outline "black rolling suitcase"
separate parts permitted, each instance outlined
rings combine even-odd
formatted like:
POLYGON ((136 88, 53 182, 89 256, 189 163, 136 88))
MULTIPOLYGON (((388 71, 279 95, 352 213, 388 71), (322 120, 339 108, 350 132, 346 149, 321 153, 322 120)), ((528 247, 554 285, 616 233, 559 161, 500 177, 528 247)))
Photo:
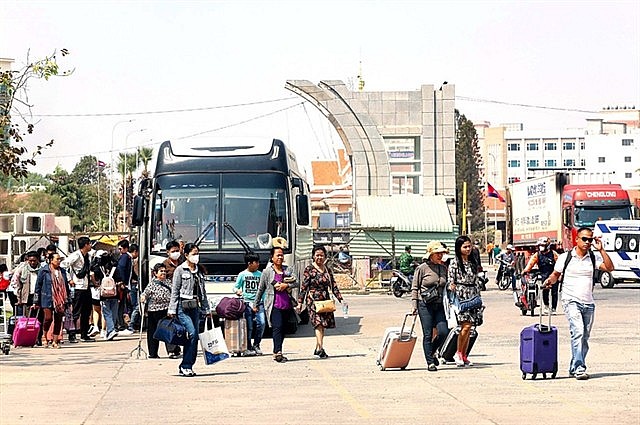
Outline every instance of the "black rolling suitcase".
MULTIPOLYGON (((443 363, 454 363, 454 356, 457 350, 457 342, 458 336, 460 332, 460 326, 456 327, 451 329, 445 340, 443 344, 436 353, 437 357, 441 358, 443 361, 443 363)), ((470 330, 471 333, 470 339, 466 355, 468 355, 473 347, 478 335, 475 327, 470 330)))

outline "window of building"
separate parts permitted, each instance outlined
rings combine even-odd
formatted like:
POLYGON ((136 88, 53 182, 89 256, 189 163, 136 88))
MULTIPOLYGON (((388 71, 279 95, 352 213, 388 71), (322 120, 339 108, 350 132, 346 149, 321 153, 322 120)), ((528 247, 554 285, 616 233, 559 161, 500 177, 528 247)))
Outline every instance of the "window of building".
POLYGON ((573 142, 563 142, 563 150, 575 150, 575 143, 573 142))
POLYGON ((584 141, 582 139, 580 142, 580 148, 581 150, 585 150, 586 146, 584 141))
POLYGON ((508 151, 520 151, 520 144, 518 143, 509 143, 507 146, 508 151))
POLYGON ((515 168, 520 167, 520 160, 509 160, 507 164, 508 167, 511 168, 515 168))
POLYGON ((625 178, 630 179, 632 178, 632 173, 625 173, 625 178))
POLYGON ((598 163, 605 163, 605 157, 598 157, 598 163))
POLYGON ((508 183, 510 184, 518 182, 520 182, 520 178, 516 177, 509 177, 508 179, 508 183))
POLYGON ((586 165, 586 160, 584 159, 580 159, 580 165, 581 167, 585 167, 586 165))
POLYGON ((545 160, 545 167, 556 167, 557 165, 557 161, 554 159, 547 159, 549 160, 545 160))
POLYGON ((549 151, 553 151, 557 149, 557 144, 554 142, 546 142, 545 145, 544 149, 549 151))
POLYGON ((563 160, 563 165, 566 167, 574 167, 575 165, 575 160, 573 159, 567 159, 563 160))
POLYGON ((632 146, 634 141, 632 140, 634 139, 622 139, 622 146, 632 146))
POLYGON ((539 166, 539 160, 527 160, 527 167, 532 168, 540 167, 539 166))
POLYGON ((420 137, 408 136, 410 137, 395 137, 383 138, 388 156, 391 174, 392 194, 421 194, 420 178, 422 174, 421 149, 420 137))
POLYGON ((538 145, 538 143, 527 143, 527 151, 535 151, 539 150, 538 145))
POLYGON ((631 162, 631 157, 629 156, 625 156, 624 158, 624 162, 628 163, 631 162))

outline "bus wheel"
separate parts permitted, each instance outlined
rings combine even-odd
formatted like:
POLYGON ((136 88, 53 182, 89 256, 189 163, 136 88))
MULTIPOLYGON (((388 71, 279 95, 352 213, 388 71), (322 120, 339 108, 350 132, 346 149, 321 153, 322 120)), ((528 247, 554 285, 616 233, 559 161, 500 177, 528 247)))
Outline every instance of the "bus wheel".
POLYGON ((610 272, 606 271, 605 272, 601 272, 600 281, 602 288, 613 288, 614 284, 615 284, 615 280, 610 272))

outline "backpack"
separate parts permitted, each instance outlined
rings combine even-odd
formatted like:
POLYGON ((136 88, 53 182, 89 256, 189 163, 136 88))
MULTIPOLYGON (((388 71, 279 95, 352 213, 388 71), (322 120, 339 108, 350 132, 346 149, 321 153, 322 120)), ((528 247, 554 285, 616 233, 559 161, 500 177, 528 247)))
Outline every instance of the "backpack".
POLYGON ((100 289, 100 296, 103 298, 114 298, 117 294, 117 288, 114 278, 113 280, 113 275, 115 271, 115 267, 112 267, 111 271, 109 275, 102 278, 100 289))
MULTIPOLYGON (((588 250, 589 256, 592 263, 593 269, 593 284, 599 281, 600 277, 600 273, 596 266, 595 260, 595 256, 592 250, 588 250)), ((572 249, 568 253, 567 257, 563 266, 562 273, 560 277, 560 282, 559 291, 561 291, 566 269, 571 260, 572 256, 572 249)))
POLYGON ((240 319, 244 314, 245 308, 245 304, 242 298, 232 297, 223 297, 220 301, 216 307, 216 313, 220 316, 226 319, 235 320, 240 319))

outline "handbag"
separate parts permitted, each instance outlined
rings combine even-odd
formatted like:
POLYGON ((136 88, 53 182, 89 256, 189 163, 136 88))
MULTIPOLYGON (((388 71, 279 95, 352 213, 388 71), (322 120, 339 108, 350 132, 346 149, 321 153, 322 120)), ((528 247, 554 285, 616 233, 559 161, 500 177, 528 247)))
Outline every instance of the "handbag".
POLYGON ((210 366, 230 357, 230 354, 227 347, 221 328, 217 327, 211 327, 209 324, 210 320, 205 320, 205 328, 204 332, 199 334, 199 338, 204 358, 205 364, 210 366))
POLYGON ((184 326, 175 318, 164 318, 159 321, 155 332, 153 336, 156 339, 171 344, 185 346, 189 344, 189 334, 184 326))
POLYGON ((428 287, 421 292, 421 296, 424 303, 427 304, 435 303, 435 302, 439 301, 440 297, 440 293, 439 289, 437 285, 433 286, 428 287))
POLYGON ((330 300, 314 301, 314 302, 316 313, 328 313, 336 311, 336 308, 335 303, 333 299, 328 299, 330 300))
POLYGON ((466 300, 461 300, 459 303, 460 312, 463 312, 481 307, 482 305, 482 300, 480 296, 481 295, 476 295, 471 298, 466 300))

